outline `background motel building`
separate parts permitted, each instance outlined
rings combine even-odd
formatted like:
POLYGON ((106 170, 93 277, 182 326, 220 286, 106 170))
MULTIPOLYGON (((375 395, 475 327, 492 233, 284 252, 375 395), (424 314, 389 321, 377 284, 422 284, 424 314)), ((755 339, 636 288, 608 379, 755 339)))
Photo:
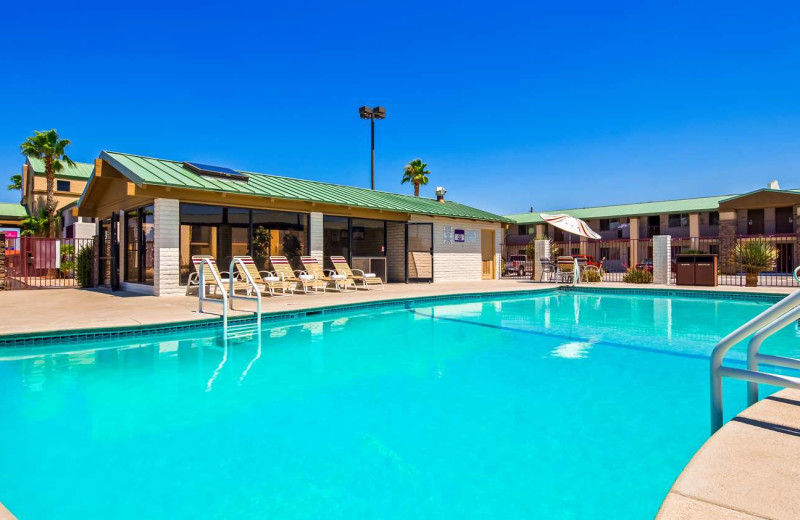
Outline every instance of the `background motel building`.
POLYGON ((269 255, 286 255, 296 269, 302 269, 299 256, 311 254, 330 268, 330 255, 344 255, 354 268, 372 272, 389 282, 430 282, 493 279, 500 277, 500 242, 509 219, 457 203, 257 173, 239 172, 216 167, 103 151, 96 161, 85 191, 73 211, 76 217, 95 219, 99 254, 98 283, 136 292, 159 295, 184 294, 193 255, 212 255, 224 271, 234 255, 252 255, 260 270, 269 270, 269 255))
POLYGON ((597 242, 567 234, 545 223, 537 211, 506 216, 515 222, 509 228, 504 244, 504 257, 523 253, 526 244, 536 235, 548 235, 565 254, 588 254, 599 260, 604 258, 606 268, 612 271, 619 271, 652 258, 652 237, 656 235, 671 235, 673 255, 692 249, 719 255, 720 265, 724 266, 736 242, 751 237, 767 237, 778 251, 777 272, 791 272, 794 266, 800 265, 800 227, 797 220, 800 215, 800 190, 779 190, 774 180, 770 187, 741 194, 546 211, 551 214, 564 213, 583 219, 603 238, 597 242))

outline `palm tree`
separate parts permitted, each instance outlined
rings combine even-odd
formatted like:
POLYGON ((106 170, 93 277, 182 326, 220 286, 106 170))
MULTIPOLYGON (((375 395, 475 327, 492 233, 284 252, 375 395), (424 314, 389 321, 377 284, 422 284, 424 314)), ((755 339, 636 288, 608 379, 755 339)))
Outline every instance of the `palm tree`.
POLYGON ((22 179, 21 175, 17 174, 11 176, 10 181, 12 182, 8 186, 9 191, 22 190, 22 179))
POLYGON ((411 182, 414 186, 414 196, 419 197, 420 185, 425 185, 429 182, 427 177, 430 173, 427 169, 427 163, 423 163, 421 159, 416 159, 409 162, 404 168, 404 174, 401 183, 411 182))
POLYGON ((60 139, 56 129, 43 132, 35 131, 34 135, 28 138, 20 147, 22 154, 29 158, 36 158, 44 161, 45 166, 47 194, 45 207, 48 219, 48 233, 51 238, 55 238, 56 234, 55 218, 56 210, 56 203, 54 195, 55 174, 63 169, 64 164, 74 167, 75 163, 65 154, 66 147, 71 143, 69 139, 60 139))
MULTIPOLYGON (((44 236, 49 234, 50 224, 48 215, 46 209, 42 208, 40 211, 38 216, 34 215, 30 215, 23 220, 21 226, 21 236, 44 236)), ((58 218, 55 218, 56 222, 58 222, 58 218)))

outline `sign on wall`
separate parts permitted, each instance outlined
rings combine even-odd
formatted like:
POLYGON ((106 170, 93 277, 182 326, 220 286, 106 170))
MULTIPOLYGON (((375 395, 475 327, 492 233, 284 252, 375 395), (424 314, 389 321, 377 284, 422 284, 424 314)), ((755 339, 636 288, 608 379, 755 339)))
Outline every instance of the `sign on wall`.
POLYGON ((20 235, 20 228, 4 227, 0 227, 0 233, 5 233, 6 249, 9 250, 13 250, 17 249, 19 243, 18 239, 20 235))
POLYGON ((465 242, 465 231, 462 229, 455 229, 454 232, 454 241, 462 243, 465 242))
POLYGON ((476 243, 477 241, 477 232, 474 230, 467 230, 466 233, 466 242, 469 243, 476 243))

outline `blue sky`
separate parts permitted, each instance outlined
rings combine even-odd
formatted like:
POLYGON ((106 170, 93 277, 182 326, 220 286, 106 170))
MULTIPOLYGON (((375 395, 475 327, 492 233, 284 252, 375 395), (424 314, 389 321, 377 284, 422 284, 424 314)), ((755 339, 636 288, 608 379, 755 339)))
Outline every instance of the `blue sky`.
MULTIPOLYGON (((372 3, 340 2, 226 2, 220 7, 162 3, 126 9, 108 4, 36 4, 36 16, 23 2, 4 6, 0 32, 0 177, 19 172, 23 160, 17 146, 35 129, 56 128, 73 142, 71 158, 89 162, 105 149, 362 186, 369 183, 368 123, 357 118, 357 106, 385 104, 389 117, 377 123, 377 188, 410 193, 410 186, 399 184, 404 163, 420 156, 433 172, 422 194, 431 197, 436 185, 446 186, 449 198, 500 213, 649 200, 733 193, 759 188, 775 177, 783 187, 800 187, 800 8, 796 3, 674 2, 668 4, 572 2, 400 2, 372 3)), ((17 196, 0 189, 0 201, 14 201, 17 196)))

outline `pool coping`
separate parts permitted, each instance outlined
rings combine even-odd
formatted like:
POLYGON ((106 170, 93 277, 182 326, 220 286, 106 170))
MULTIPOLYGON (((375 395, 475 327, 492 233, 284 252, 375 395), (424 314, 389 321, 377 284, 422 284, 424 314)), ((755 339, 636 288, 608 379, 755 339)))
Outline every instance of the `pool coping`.
POLYGON ((800 391, 785 389, 761 400, 743 411, 710 437, 694 455, 678 477, 662 503, 656 520, 761 519, 800 519, 800 495, 796 491, 796 483, 800 475, 800 470, 794 469, 800 466, 800 391))
MULTIPOLYGON (((681 297, 716 300, 754 301, 773 304, 786 296, 785 294, 716 290, 661 287, 610 287, 583 285, 579 286, 550 286, 511 291, 484 291, 411 297, 396 297, 364 302, 329 304, 294 310, 262 312, 261 317, 262 323, 299 320, 310 316, 340 314, 381 308, 417 306, 434 303, 444 303, 504 298, 519 298, 561 292, 581 294, 598 293, 608 295, 633 295, 681 297)), ((158 334, 182 332, 188 330, 217 329, 223 326, 222 316, 136 325, 81 328, 53 331, 37 331, 20 333, 0 334, 0 349, 63 345, 94 341, 144 337, 158 334)), ((256 323, 254 314, 249 315, 229 317, 229 326, 241 326, 256 323)))

